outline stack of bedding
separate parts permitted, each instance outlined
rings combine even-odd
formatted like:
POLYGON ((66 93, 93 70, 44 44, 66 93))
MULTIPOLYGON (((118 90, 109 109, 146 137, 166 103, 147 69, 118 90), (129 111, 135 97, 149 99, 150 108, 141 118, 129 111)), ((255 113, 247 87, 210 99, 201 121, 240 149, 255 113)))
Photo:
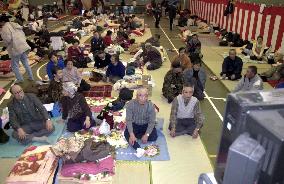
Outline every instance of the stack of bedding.
POLYGON ((6 183, 9 184, 47 184, 51 178, 52 180, 53 178, 53 174, 58 164, 58 160, 55 155, 51 152, 50 148, 51 147, 47 145, 45 146, 32 146, 26 149, 16 162, 7 179, 6 178, 6 183))
POLYGON ((113 174, 114 175, 115 172, 114 147, 105 141, 100 142, 96 141, 93 135, 92 131, 87 132, 85 131, 79 131, 81 132, 76 132, 74 136, 60 139, 56 145, 52 146, 52 152, 58 157, 62 158, 62 163, 58 174, 58 178, 61 183, 101 183, 111 183, 113 174))

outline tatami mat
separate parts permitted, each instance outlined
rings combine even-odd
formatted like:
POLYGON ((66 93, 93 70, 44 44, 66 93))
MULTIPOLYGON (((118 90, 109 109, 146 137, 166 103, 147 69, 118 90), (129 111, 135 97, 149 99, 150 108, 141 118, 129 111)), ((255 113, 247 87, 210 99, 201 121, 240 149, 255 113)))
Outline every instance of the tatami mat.
POLYGON ((153 77, 155 81, 156 86, 153 88, 151 100, 161 109, 157 116, 164 119, 164 129, 163 131, 166 137, 168 145, 170 156, 170 161, 162 162, 152 162, 152 178, 154 184, 170 184, 174 183, 179 184, 193 184, 197 183, 199 175, 202 173, 212 172, 213 170, 206 152, 200 138, 196 139, 192 139, 191 136, 184 136, 173 138, 170 137, 168 132, 169 118, 171 106, 162 95, 162 87, 164 79, 165 74, 170 68, 170 63, 168 58, 167 61, 163 63, 163 66, 159 69, 155 71, 148 71, 153 77))
MULTIPOLYGON (((222 70, 222 63, 224 59, 222 56, 223 53, 229 51, 230 47, 211 47, 203 46, 202 49, 203 57, 204 55, 203 61, 205 64, 214 74, 215 75, 219 77, 222 70)), ((270 65, 266 64, 256 64, 244 63, 243 68, 242 74, 245 74, 246 71, 249 65, 254 65, 258 67, 258 73, 264 72, 265 71, 271 67, 270 65)), ((238 81, 221 80, 223 81, 221 81, 229 91, 232 91, 235 87, 236 86, 238 81)), ((269 89, 273 88, 267 83, 264 83, 264 87, 265 89, 269 89)))
POLYGON ((1 80, 0 78, 0 88, 4 88, 8 86, 12 81, 10 80, 1 80))
POLYGON ((150 184, 151 178, 150 163, 148 162, 130 162, 120 161, 116 163, 116 174, 114 177, 114 179, 113 184, 150 184))

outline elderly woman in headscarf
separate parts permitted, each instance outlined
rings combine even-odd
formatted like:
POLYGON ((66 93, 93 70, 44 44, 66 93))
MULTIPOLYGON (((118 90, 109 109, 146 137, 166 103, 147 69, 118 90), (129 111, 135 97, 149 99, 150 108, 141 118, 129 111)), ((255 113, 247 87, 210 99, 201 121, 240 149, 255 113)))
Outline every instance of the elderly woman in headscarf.
POLYGON ((95 123, 93 119, 92 118, 92 114, 84 96, 80 93, 77 92, 77 86, 72 82, 67 82, 63 84, 63 97, 61 101, 62 107, 62 118, 63 120, 67 120, 67 130, 70 132, 75 132, 84 129, 86 130, 95 125, 95 123))

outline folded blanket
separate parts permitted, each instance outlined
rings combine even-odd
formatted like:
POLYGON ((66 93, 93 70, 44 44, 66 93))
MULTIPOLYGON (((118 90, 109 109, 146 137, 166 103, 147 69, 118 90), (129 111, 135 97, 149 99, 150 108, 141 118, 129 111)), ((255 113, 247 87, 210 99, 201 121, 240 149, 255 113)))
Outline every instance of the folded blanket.
POLYGON ((65 177, 73 177, 79 174, 91 174, 95 175, 100 173, 107 172, 111 174, 114 174, 114 160, 112 157, 108 157, 104 159, 97 163, 90 162, 88 163, 83 163, 67 164, 63 165, 61 171, 61 175, 65 177))
POLYGON ((58 161, 56 157, 52 153, 49 148, 50 146, 32 146, 28 148, 27 148, 19 158, 15 164, 7 179, 6 180, 6 184, 47 184, 50 178, 53 177, 52 174, 56 168, 58 164, 58 161))

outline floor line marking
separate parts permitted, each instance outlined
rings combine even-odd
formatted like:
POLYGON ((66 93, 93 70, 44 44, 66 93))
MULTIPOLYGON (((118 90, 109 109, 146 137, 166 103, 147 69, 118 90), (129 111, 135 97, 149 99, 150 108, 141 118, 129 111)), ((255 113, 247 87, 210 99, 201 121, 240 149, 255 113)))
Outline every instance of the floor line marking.
MULTIPOLYGON (((208 97, 208 98, 212 99, 217 100, 221 100, 226 101, 226 98, 222 98, 212 97, 208 97)), ((208 99, 207 98, 207 97, 204 98, 208 99)))
POLYGON ((41 81, 42 79, 42 78, 39 73, 40 73, 41 68, 45 66, 45 64, 46 66, 48 62, 45 63, 38 68, 37 71, 37 76, 41 81))
MULTIPOLYGON (((222 121, 223 121, 223 117, 213 102, 209 97, 207 93, 204 91, 204 93, 205 97, 206 97, 216 113, 220 119, 222 121)), ((178 53, 177 49, 168 36, 162 27, 161 25, 160 28, 171 44, 177 53, 178 53)))

